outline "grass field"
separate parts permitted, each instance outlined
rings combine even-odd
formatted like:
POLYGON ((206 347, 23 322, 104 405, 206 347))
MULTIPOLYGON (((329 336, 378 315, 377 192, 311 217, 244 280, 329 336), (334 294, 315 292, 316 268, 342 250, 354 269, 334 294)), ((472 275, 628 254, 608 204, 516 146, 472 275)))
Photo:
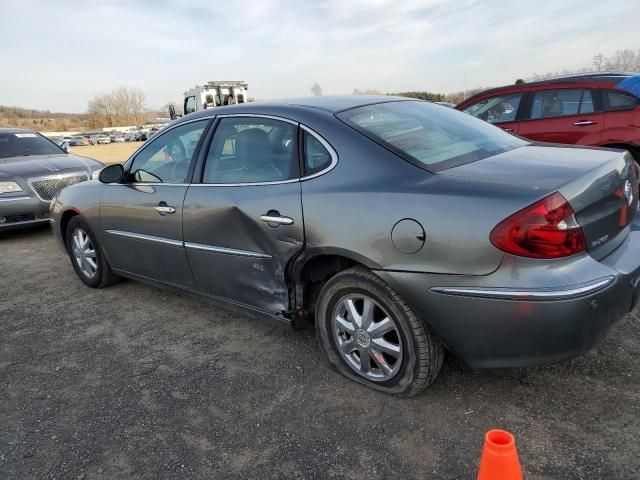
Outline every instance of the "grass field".
POLYGON ((143 142, 126 142, 122 143, 117 143, 94 145, 72 147, 70 150, 72 154, 93 158, 106 163, 124 163, 135 150, 142 145, 143 142))

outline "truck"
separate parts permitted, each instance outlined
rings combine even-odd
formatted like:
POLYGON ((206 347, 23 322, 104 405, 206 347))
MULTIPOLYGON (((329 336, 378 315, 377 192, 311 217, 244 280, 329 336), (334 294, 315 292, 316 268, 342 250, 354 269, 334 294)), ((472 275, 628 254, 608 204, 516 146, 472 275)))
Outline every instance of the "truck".
MULTIPOLYGON (((244 103, 247 101, 247 96, 248 84, 244 81, 210 81, 203 85, 198 85, 184 92, 183 109, 185 115, 193 112, 215 107, 220 106, 244 103)), ((178 117, 173 106, 169 105, 169 112, 172 120, 178 117)))

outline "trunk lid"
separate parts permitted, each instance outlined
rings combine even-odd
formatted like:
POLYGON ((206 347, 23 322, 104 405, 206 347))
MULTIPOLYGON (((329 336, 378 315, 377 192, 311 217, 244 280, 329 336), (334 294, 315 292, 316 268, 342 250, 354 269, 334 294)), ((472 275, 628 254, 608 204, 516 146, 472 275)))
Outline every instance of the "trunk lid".
POLYGON ((635 163, 629 154, 625 152, 585 147, 571 147, 556 145, 541 145, 533 144, 488 158, 440 172, 441 175, 461 177, 499 184, 496 188, 519 189, 523 195, 523 200, 535 192, 537 198, 542 198, 556 191, 560 192, 570 204, 584 233, 588 252, 596 258, 603 258, 620 244, 629 232, 628 228, 638 208, 638 173, 635 163))

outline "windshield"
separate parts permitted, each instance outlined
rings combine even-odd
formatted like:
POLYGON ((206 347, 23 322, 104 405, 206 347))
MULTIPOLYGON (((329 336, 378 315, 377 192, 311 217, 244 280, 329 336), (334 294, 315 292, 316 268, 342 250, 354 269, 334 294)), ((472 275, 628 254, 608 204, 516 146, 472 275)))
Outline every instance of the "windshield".
POLYGON ((341 112, 336 116, 351 126, 373 140, 416 165, 432 171, 438 171, 489 157, 527 144, 527 142, 509 134, 496 127, 452 109, 419 101, 397 101, 365 106, 341 112))
POLYGON ((36 133, 30 132, 14 132, 8 133, 0 132, 0 158, 5 158, 36 155, 48 155, 65 153, 62 149, 47 139, 36 133))

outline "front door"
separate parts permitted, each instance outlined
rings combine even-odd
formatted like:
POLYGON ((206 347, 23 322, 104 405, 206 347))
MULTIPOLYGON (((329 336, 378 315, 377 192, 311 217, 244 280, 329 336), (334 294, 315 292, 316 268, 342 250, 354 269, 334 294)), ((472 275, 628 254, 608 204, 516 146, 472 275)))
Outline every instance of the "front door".
POLYGON ((185 197, 183 223, 184 241, 196 289, 206 294, 277 316, 289 309, 289 297, 285 273, 286 265, 303 246, 304 234, 297 144, 298 126, 292 122, 261 117, 229 117, 219 119, 201 175, 202 183, 190 186, 185 197))
POLYGON ((519 130, 518 112, 521 107, 521 101, 524 95, 523 92, 511 92, 484 98, 465 108, 464 112, 493 124, 510 133, 518 134, 519 130))
POLYGON ((529 109, 520 123, 519 134, 527 139, 544 142, 585 145, 594 145, 598 144, 603 126, 603 113, 596 107, 592 90, 584 88, 559 89, 555 88, 531 92, 531 99, 529 109))
POLYGON ((195 157, 198 143, 209 120, 200 120, 179 125, 160 134, 135 155, 128 168, 127 181, 122 184, 107 184, 103 191, 100 207, 100 216, 107 255, 113 268, 165 283, 188 287, 192 285, 192 278, 183 244, 182 231, 183 202, 188 186, 186 179, 191 161, 195 157))

